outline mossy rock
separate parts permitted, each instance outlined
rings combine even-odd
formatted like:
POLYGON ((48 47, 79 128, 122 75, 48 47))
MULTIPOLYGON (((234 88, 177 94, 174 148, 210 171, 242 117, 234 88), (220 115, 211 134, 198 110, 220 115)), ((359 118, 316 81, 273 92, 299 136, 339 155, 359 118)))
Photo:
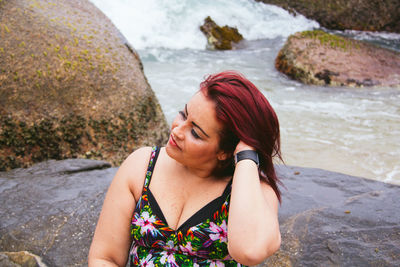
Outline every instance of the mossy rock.
POLYGON ((209 16, 204 20, 204 24, 199 28, 203 32, 207 39, 208 44, 208 48, 212 50, 230 50, 236 48, 235 44, 239 43, 243 38, 236 28, 230 27, 226 25, 222 27, 218 26, 209 16))
POLYGON ((387 86, 400 87, 400 53, 386 49, 364 42, 332 34, 327 33, 321 30, 299 32, 290 36, 287 40, 284 46, 280 51, 275 61, 275 65, 277 69, 291 78, 306 84, 310 84, 336 86, 353 86, 357 87, 370 86, 387 86))
POLYGON ((140 58, 108 18, 89 1, 67 0, 56 1, 36 0, 22 0, 20 1, 0 1, 0 160, 0 170, 28 166, 33 163, 48 159, 81 158, 90 158, 106 160, 117 166, 131 151, 143 145, 160 144, 166 142, 168 127, 160 106, 144 75, 140 58))

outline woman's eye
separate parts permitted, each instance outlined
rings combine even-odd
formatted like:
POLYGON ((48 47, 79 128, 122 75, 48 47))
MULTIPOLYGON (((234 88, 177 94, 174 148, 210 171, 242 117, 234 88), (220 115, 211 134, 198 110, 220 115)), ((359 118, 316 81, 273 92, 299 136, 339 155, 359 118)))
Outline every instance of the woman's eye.
POLYGON ((186 120, 186 116, 184 112, 183 111, 179 111, 179 113, 182 117, 182 118, 186 120))
POLYGON ((191 134, 195 137, 193 138, 200 139, 200 137, 193 128, 191 131, 191 134))

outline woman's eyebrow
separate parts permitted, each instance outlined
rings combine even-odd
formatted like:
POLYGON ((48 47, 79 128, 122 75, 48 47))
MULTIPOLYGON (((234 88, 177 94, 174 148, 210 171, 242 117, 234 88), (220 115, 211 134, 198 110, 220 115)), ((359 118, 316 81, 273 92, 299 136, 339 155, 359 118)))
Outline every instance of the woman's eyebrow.
MULTIPOLYGON (((191 123, 197 128, 206 136, 209 138, 209 136, 199 125, 192 121, 191 123)), ((188 115, 187 104, 185 104, 185 109, 187 117, 188 115)))

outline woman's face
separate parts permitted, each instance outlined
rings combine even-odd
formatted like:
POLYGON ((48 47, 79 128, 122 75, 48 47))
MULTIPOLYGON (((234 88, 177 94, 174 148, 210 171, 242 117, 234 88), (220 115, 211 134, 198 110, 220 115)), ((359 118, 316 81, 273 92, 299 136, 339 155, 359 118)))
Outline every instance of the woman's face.
POLYGON ((178 113, 172 124, 170 137, 166 149, 169 156, 189 168, 196 169, 202 169, 206 170, 207 168, 211 171, 217 166, 218 160, 225 159, 224 153, 219 150, 219 133, 222 128, 221 124, 216 120, 215 108, 215 104, 206 98, 202 92, 197 92, 185 106, 183 110, 178 113))

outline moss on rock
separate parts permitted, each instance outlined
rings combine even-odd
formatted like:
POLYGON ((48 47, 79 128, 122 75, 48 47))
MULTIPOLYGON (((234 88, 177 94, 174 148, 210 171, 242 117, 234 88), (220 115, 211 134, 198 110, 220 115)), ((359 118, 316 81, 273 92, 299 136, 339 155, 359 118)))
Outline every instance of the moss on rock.
POLYGON ((218 26, 209 16, 204 20, 204 25, 200 26, 200 30, 206 35, 208 43, 208 48, 214 50, 230 50, 235 48, 234 44, 239 43, 244 37, 240 34, 236 28, 233 28, 226 25, 222 27, 218 26))
POLYGON ((307 84, 338 86, 355 86, 359 87, 366 86, 400 86, 400 64, 400 53, 382 48, 363 42, 332 34, 319 30, 309 31, 300 32, 290 36, 283 47, 279 52, 275 62, 276 68, 291 78, 307 84))

